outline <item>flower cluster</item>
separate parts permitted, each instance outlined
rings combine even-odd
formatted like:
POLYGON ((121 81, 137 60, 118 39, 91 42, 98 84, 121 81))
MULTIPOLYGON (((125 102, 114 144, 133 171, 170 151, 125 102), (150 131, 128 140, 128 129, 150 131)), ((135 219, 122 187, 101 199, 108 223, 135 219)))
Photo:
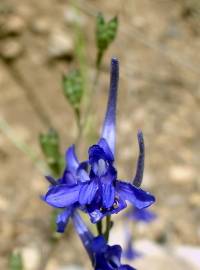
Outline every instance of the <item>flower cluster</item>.
MULTIPOLYGON (((115 166, 115 146, 116 124, 116 113, 119 70, 119 64, 117 59, 113 58, 111 61, 111 71, 110 86, 107 109, 100 138, 97 143, 89 147, 87 160, 80 162, 77 157, 75 151, 75 147, 73 144, 66 152, 66 167, 61 178, 56 180, 50 176, 46 177, 50 184, 48 191, 42 198, 47 204, 63 210, 57 215, 57 232, 64 232, 66 226, 71 216, 74 221, 75 227, 78 228, 78 224, 77 209, 88 214, 92 223, 98 223, 106 216, 110 216, 119 212, 127 207, 127 202, 131 203, 135 209, 143 209, 150 206, 155 200, 154 196, 140 188, 142 180, 144 165, 144 144, 142 132, 138 131, 138 139, 140 151, 138 159, 135 177, 130 181, 123 181, 118 178, 117 170, 115 166)), ((124 270, 133 269, 120 264, 121 249, 120 246, 108 246, 103 236, 93 237, 87 233, 87 236, 90 240, 88 245, 83 241, 85 246, 92 261, 95 261, 95 269, 117 269, 124 270), (92 255, 95 251, 95 257, 92 255)), ((85 237, 81 232, 81 239, 85 237)))

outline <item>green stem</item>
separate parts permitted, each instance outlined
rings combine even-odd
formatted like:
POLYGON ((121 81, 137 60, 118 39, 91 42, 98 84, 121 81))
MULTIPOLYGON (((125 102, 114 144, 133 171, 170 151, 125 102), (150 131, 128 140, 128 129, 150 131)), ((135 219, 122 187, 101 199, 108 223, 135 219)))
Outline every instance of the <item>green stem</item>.
POLYGON ((24 142, 19 140, 13 135, 14 133, 14 132, 9 125, 6 120, 2 119, 0 119, 0 131, 2 131, 12 143, 13 145, 27 156, 39 170, 41 173, 42 171, 43 175, 46 170, 46 167, 43 161, 39 160, 39 159, 36 153, 24 142))
POLYGON ((81 122, 82 122, 81 119, 80 110, 81 109, 77 108, 75 110, 76 121, 78 130, 76 141, 77 146, 78 145, 80 141, 80 139, 82 135, 83 130, 83 126, 81 122))
POLYGON ((102 235, 102 221, 100 221, 96 224, 97 230, 99 235, 102 235))
POLYGON ((102 62, 103 55, 103 51, 102 50, 98 50, 96 61, 96 65, 97 71, 100 67, 102 62))
POLYGON ((106 216, 106 230, 104 235, 107 242, 108 242, 109 238, 109 235, 111 227, 112 222, 111 221, 111 216, 106 216))

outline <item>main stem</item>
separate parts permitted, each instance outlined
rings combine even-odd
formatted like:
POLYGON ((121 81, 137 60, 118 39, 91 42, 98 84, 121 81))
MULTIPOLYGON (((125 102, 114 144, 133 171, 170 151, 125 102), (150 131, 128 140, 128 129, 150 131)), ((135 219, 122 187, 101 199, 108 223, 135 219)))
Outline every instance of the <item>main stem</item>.
POLYGON ((106 216, 106 230, 104 235, 106 240, 107 243, 109 239, 109 235, 111 227, 111 216, 109 215, 110 216, 106 216))
POLYGON ((97 230, 99 235, 102 235, 102 221, 100 221, 95 225, 97 226, 97 230))

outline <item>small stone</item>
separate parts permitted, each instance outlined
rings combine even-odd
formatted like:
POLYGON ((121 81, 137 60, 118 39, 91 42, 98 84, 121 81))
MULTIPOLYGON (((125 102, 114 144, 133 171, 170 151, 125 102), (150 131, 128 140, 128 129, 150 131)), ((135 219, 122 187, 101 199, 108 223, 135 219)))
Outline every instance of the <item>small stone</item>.
POLYGON ((144 28, 146 25, 146 21, 144 17, 142 16, 133 16, 133 19, 132 20, 134 25, 138 28, 144 28))
POLYGON ((7 200, 4 198, 0 196, 0 210, 3 211, 4 211, 8 208, 9 204, 8 200, 7 200))
POLYGON ((24 269, 29 270, 38 270, 39 268, 41 256, 40 258, 40 252, 38 248, 33 246, 27 246, 22 249, 22 257, 23 261, 24 269))
POLYGON ((22 34, 22 33, 25 28, 25 24, 24 20, 20 17, 16 15, 12 15, 7 18, 5 23, 3 25, 1 30, 1 34, 6 36, 9 35, 18 35, 22 34))
POLYGON ((192 267, 193 266, 180 259, 172 255, 173 254, 167 255, 167 251, 166 250, 166 254, 161 256, 144 256, 133 262, 133 266, 137 269, 144 270, 150 269, 157 270, 166 270, 170 269, 183 270, 189 270, 187 269, 193 270, 197 270, 196 268, 192 267))
POLYGON ((153 241, 146 239, 141 239, 143 240, 139 240, 135 241, 134 246, 135 244, 136 249, 146 256, 155 256, 153 255, 159 256, 157 255, 161 256, 165 254, 165 252, 162 246, 158 244, 153 241))
POLYGON ((195 246, 188 246, 184 245, 186 246, 178 246, 174 248, 174 253, 179 257, 191 264, 195 267, 197 268, 195 269, 200 269, 200 248, 195 246))
POLYGON ((177 166, 172 166, 169 171, 169 174, 172 181, 178 183, 188 183, 192 180, 195 179, 195 172, 193 168, 185 165, 175 165, 177 166))
POLYGON ((49 41, 49 45, 48 52, 50 57, 53 58, 59 58, 72 57, 74 52, 74 45, 73 38, 68 34, 64 32, 57 30, 59 31, 54 31, 51 35, 49 41))
POLYGON ((6 40, 3 42, 2 43, 0 47, 0 56, 5 59, 8 60, 13 60, 20 56, 22 54, 23 50, 22 46, 21 45, 18 41, 9 39, 11 40, 6 40))
POLYGON ((36 18, 31 26, 31 30, 35 33, 37 34, 41 34, 41 35, 49 33, 50 27, 50 23, 47 19, 43 18, 36 18))
POLYGON ((59 269, 58 261, 56 259, 50 258, 52 259, 49 259, 47 266, 46 265, 45 270, 52 270, 59 269))
POLYGON ((11 221, 10 223, 7 218, 7 220, 4 218, 2 218, 0 229, 1 231, 1 242, 3 237, 4 240, 4 238, 8 240, 8 239, 12 238, 14 233, 14 229, 15 229, 11 221))
POLYGON ((64 18, 67 23, 70 24, 74 24, 74 23, 82 26, 85 25, 85 17, 84 17, 73 8, 67 8, 67 10, 65 10, 64 14, 64 18))
POLYGON ((200 207, 200 194, 198 193, 194 193, 190 196, 189 201, 191 205, 196 207, 200 207))

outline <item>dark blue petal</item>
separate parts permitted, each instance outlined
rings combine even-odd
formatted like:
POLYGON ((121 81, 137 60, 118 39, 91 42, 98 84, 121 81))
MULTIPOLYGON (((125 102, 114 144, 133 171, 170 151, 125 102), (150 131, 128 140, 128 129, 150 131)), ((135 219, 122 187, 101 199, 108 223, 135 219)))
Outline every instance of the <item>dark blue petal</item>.
POLYGON ((143 209, 139 209, 132 207, 131 211, 128 212, 127 215, 130 219, 132 219, 136 221, 140 221, 145 223, 149 223, 153 221, 156 217, 156 214, 145 208, 143 209))
POLYGON ((92 242, 92 248, 93 252, 97 253, 98 252, 103 252, 105 251, 107 247, 105 239, 102 235, 98 235, 100 236, 95 237, 92 242))
POLYGON ((90 179, 89 175, 87 171, 88 169, 88 163, 89 165, 88 161, 83 161, 85 162, 81 162, 78 168, 76 173, 78 180, 78 181, 83 182, 89 181, 90 179))
MULTIPOLYGON (((112 245, 114 246, 109 246, 107 252, 107 254, 106 254, 109 259, 109 257, 111 258, 115 256, 116 257, 117 257, 119 262, 120 262, 121 258, 122 250, 121 246, 117 245, 112 245)), ((119 263, 118 265, 119 268, 119 263)))
POLYGON ((78 201, 80 186, 78 185, 68 186, 70 185, 58 185, 50 188, 46 195, 42 198, 46 201, 45 202, 52 206, 57 208, 61 208, 69 206, 78 201))
POLYGON ((104 138, 102 138, 98 141, 98 145, 103 149, 105 154, 106 154, 106 159, 111 162, 115 161, 114 160, 114 157, 112 152, 107 142, 104 138))
POLYGON ((67 169, 71 171, 71 172, 75 172, 79 165, 79 162, 75 152, 75 146, 73 145, 71 146, 70 146, 66 152, 66 157, 65 155, 67 165, 67 169))
POLYGON ((88 152, 89 158, 89 162, 91 165, 101 159, 106 160, 107 160, 106 155, 103 149, 104 148, 102 148, 98 145, 93 145, 89 148, 88 152))
POLYGON ((119 269, 120 265, 121 267, 121 263, 120 261, 122 249, 120 249, 122 248, 118 245, 111 246, 107 245, 97 251, 96 254, 96 262, 95 269, 108 270, 114 270, 119 269))
POLYGON ((59 184, 75 185, 77 184, 77 181, 74 175, 75 174, 70 173, 72 172, 68 170, 65 170, 63 174, 63 177, 59 180, 59 184))
POLYGON ((119 268, 119 270, 136 270, 136 269, 128 265, 121 265, 119 268))
POLYGON ((137 133, 138 138, 139 150, 139 154, 137 164, 136 172, 135 176, 133 180, 133 185, 137 186, 135 187, 140 187, 141 183, 142 183, 144 168, 145 149, 143 135, 142 131, 138 131, 138 135, 137 133))
POLYGON ((56 221, 57 227, 57 232, 62 233, 64 232, 67 225, 70 217, 72 213, 72 208, 70 207, 68 208, 67 208, 63 211, 57 215, 56 221))
POLYGON ((51 176, 45 176, 46 180, 52 185, 56 185, 57 183, 57 181, 51 176))
POLYGON ((115 190, 113 185, 111 185, 113 184, 109 182, 107 183, 103 183, 102 186, 102 203, 104 208, 109 208, 113 205, 115 196, 115 190))
POLYGON ((80 191, 79 198, 79 202, 81 205, 90 204, 94 197, 98 189, 98 183, 95 181, 92 181, 82 184, 80 191))
POLYGON ((107 105, 107 109, 104 121, 101 137, 106 139, 107 142, 114 156, 115 150, 115 139, 116 119, 116 115, 117 95, 118 88, 119 72, 119 64, 117 59, 113 58, 111 61, 111 70, 110 85, 109 96, 107 105))
POLYGON ((116 187, 118 191, 119 195, 122 199, 126 201, 126 200, 133 204, 135 207, 141 209, 149 206, 155 202, 155 197, 148 192, 147 192, 128 183, 120 181, 116 181, 116 187))

